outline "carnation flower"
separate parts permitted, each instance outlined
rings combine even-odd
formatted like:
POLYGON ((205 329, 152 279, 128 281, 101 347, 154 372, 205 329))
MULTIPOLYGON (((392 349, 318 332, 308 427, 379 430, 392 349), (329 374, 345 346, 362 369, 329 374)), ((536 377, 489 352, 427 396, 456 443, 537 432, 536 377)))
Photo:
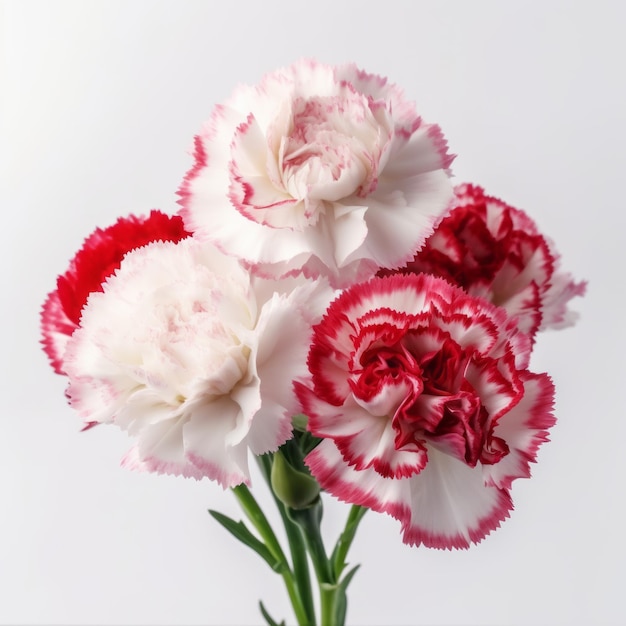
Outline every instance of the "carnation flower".
POLYGON ((260 274, 278 277, 303 271, 308 276, 327 275, 332 283, 342 287, 361 277, 373 275, 379 266, 393 267, 408 261, 427 237, 453 195, 448 170, 452 158, 438 126, 423 122, 412 104, 406 101, 400 89, 379 76, 368 74, 351 65, 333 67, 306 60, 265 76, 259 86, 241 86, 224 105, 218 106, 195 142, 195 162, 180 190, 185 225, 199 237, 213 241, 226 253, 236 256, 260 274))
MULTIPOLYGON (((442 221, 412 261, 399 271, 403 273, 427 272, 444 278, 461 287, 469 294, 483 297, 497 305, 504 307, 510 315, 516 318, 519 328, 533 338, 539 329, 564 327, 575 323, 576 314, 566 308, 570 299, 585 294, 586 282, 575 282, 572 276, 559 270, 560 258, 553 244, 541 235, 534 221, 525 213, 508 205, 496 198, 486 195, 481 187, 465 184, 455 187, 455 198, 451 212, 442 221)), ((381 274, 394 273, 382 270, 381 274)))
POLYGON ((64 374, 63 357, 68 340, 79 324, 82 309, 90 293, 100 291, 106 278, 117 269, 126 253, 154 241, 178 241, 190 235, 185 229, 180 216, 169 216, 157 210, 152 210, 147 218, 132 216, 120 218, 112 225, 105 229, 96 229, 84 242, 82 247, 71 261, 68 270, 57 279, 57 288, 49 294, 42 308, 41 319, 44 349, 56 373, 64 374))
POLYGON ((310 379, 295 385, 312 434, 325 439, 304 460, 323 488, 341 500, 390 514, 401 521, 404 542, 438 548, 465 548, 484 537, 509 515, 512 505, 509 490, 513 479, 530 476, 529 466, 552 424, 553 384, 548 376, 527 371, 531 343, 501 309, 442 280, 425 274, 377 278, 352 286, 334 301, 315 330, 308 358, 310 379))
POLYGON ((128 253, 116 273, 108 278, 101 293, 93 293, 83 309, 80 327, 73 333, 66 351, 66 369, 69 379, 68 398, 87 423, 113 423, 137 438, 137 444, 126 459, 124 464, 151 471, 195 477, 207 476, 226 487, 249 481, 248 451, 259 455, 276 449, 291 435, 291 416, 299 409, 289 376, 303 374, 315 310, 320 315, 331 296, 320 284, 305 281, 289 293, 280 294, 262 280, 253 280, 234 258, 225 256, 210 245, 190 238, 177 243, 157 242, 128 253))

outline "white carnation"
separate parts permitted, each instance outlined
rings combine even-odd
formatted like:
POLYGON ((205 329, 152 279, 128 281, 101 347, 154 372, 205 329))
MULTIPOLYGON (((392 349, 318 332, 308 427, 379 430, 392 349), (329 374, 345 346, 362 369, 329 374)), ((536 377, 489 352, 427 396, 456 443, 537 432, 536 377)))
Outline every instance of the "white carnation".
POLYGON ((103 293, 93 293, 84 309, 80 327, 74 334, 67 349, 68 396, 85 421, 113 423, 137 437, 137 444, 124 463, 147 470, 196 477, 208 476, 226 487, 249 481, 248 450, 258 455, 276 449, 291 435, 291 417, 298 409, 291 381, 306 370, 306 356, 310 340, 311 310, 305 311, 301 303, 319 300, 318 311, 331 299, 330 291, 317 283, 305 282, 288 293, 278 293, 271 284, 250 277, 235 259, 223 255, 210 245, 190 239, 177 244, 157 242, 128 254, 117 273, 107 280, 103 293))

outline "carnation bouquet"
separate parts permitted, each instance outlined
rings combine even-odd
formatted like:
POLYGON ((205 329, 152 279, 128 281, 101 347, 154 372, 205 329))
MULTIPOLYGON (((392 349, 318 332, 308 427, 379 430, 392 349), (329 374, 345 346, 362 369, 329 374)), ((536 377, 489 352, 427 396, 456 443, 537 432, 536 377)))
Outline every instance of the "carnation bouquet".
MULTIPOLYGON (((121 463, 129 469, 214 481, 234 494, 244 513, 245 522, 211 510, 212 517, 265 561, 283 579, 298 624, 344 625, 349 585, 358 566, 348 567, 348 553, 364 514, 370 509, 397 518, 403 543, 437 549, 465 549, 482 540, 511 514, 511 482, 530 476, 530 466, 553 424, 554 387, 548 374, 529 371, 531 351, 542 330, 569 326, 576 320, 568 302, 586 289, 562 268, 554 243, 542 234, 531 217, 473 184, 452 182, 452 156, 439 126, 425 121, 397 85, 350 65, 332 67, 304 59, 265 76, 257 86, 240 86, 227 101, 216 107, 195 138, 191 166, 179 189, 180 210, 126 216, 87 237, 42 308, 42 344, 56 373, 68 378, 67 398, 87 429, 111 423, 128 432, 134 443, 121 463), (323 500, 331 496, 349 505, 344 529, 333 546, 325 546, 321 530, 323 500), (284 529, 278 533, 252 493, 250 463, 254 459, 271 490, 284 529)), ((262 603, 259 607, 267 624, 281 624, 262 603)))

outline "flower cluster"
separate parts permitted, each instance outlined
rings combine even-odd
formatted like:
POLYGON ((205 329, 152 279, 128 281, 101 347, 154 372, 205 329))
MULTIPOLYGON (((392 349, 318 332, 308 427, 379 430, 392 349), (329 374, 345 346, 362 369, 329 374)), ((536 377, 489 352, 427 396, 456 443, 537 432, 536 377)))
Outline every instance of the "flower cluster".
MULTIPOLYGON (((154 210, 146 217, 129 216, 87 238, 42 309, 43 346, 55 371, 68 379, 67 398, 87 426, 110 423, 130 433, 135 443, 122 462, 133 469, 215 480, 225 488, 250 483, 249 456, 275 455, 284 477, 272 476, 279 494, 292 492, 287 475, 311 485, 311 501, 318 497, 319 487, 343 501, 388 514, 400 521, 405 543, 440 548, 467 548, 497 527, 511 512, 511 481, 531 475, 529 467, 553 423, 554 388, 548 374, 529 372, 529 359, 539 331, 573 324, 569 301, 586 287, 561 270, 558 252, 529 216, 470 184, 452 186, 452 157, 439 127, 425 121, 396 85, 351 65, 331 67, 307 59, 267 75, 258 86, 242 86, 215 111, 195 139, 194 162, 179 188, 181 210, 170 216, 154 210), (286 450, 297 438, 299 449, 301 457, 286 450)), ((294 510, 311 505, 301 494, 294 510)))

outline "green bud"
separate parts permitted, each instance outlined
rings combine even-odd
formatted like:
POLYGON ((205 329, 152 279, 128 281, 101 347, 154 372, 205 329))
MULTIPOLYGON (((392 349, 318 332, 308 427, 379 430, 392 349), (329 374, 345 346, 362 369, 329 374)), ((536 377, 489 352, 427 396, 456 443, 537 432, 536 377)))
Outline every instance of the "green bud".
POLYGON ((288 507, 298 510, 308 508, 318 499, 320 491, 320 486, 316 479, 308 474, 297 470, 289 464, 280 451, 277 451, 274 455, 271 473, 271 486, 276 496, 288 507))

